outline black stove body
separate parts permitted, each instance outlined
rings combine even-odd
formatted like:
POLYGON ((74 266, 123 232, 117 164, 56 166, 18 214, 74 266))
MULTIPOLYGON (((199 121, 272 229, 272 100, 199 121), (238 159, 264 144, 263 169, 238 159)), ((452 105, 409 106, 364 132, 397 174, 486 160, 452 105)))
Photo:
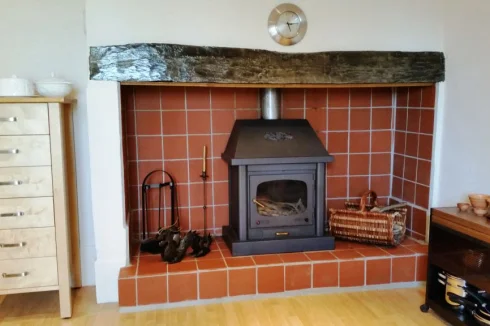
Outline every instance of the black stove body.
POLYGON ((233 256, 273 253, 294 252, 334 249, 334 238, 325 233, 325 164, 333 160, 306 119, 295 120, 237 120, 235 124, 222 157, 229 165, 229 209, 230 225, 223 227, 223 237, 233 256))

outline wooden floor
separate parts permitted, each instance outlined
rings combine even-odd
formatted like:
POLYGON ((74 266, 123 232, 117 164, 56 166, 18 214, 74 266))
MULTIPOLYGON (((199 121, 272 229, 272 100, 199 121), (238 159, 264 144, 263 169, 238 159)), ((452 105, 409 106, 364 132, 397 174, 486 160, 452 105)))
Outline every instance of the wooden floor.
POLYGON ((146 312, 119 314, 117 304, 108 304, 96 305, 95 300, 95 289, 90 287, 75 291, 75 305, 74 316, 68 320, 58 319, 58 301, 56 292, 13 295, 0 298, 0 322, 1 326, 14 325, 34 325, 38 326, 67 325, 156 325, 194 326, 219 325, 227 326, 236 325, 322 325, 446 325, 431 313, 427 314, 419 312, 419 306, 423 301, 423 288, 320 295, 312 295, 284 298, 256 300, 146 312))

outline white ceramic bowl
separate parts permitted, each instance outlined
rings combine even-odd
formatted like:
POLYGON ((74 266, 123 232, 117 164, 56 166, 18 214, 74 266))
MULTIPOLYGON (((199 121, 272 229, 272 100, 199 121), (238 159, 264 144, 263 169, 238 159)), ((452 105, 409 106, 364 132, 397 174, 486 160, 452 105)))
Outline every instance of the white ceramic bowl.
POLYGON ((50 97, 64 97, 71 93, 72 88, 72 84, 69 82, 59 78, 54 77, 54 74, 52 74, 52 77, 47 79, 41 80, 36 82, 36 87, 39 94, 43 96, 50 97))
POLYGON ((34 96, 34 88, 33 84, 29 79, 19 78, 15 75, 10 78, 0 78, 0 96, 34 96))
POLYGON ((40 95, 48 97, 64 97, 71 93, 72 87, 70 83, 36 83, 37 90, 40 95))

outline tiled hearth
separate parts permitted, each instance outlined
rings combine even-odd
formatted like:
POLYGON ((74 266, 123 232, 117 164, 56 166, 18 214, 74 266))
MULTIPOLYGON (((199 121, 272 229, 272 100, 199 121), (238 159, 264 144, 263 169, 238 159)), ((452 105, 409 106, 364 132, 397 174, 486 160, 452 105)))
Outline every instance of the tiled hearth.
POLYGON ((159 304, 170 306, 174 304, 194 304, 194 300, 223 299, 251 295, 262 297, 272 296, 280 293, 293 294, 300 289, 302 293, 313 292, 326 292, 341 291, 347 288, 360 287, 407 286, 407 282, 425 281, 427 258, 427 246, 412 239, 408 238, 397 248, 380 247, 340 241, 336 241, 336 250, 330 251, 237 257, 233 258, 222 240, 217 238, 211 253, 204 257, 197 259, 187 257, 180 263, 169 265, 161 261, 159 255, 140 254, 134 257, 132 266, 121 269, 119 280, 119 305, 125 308, 159 304))

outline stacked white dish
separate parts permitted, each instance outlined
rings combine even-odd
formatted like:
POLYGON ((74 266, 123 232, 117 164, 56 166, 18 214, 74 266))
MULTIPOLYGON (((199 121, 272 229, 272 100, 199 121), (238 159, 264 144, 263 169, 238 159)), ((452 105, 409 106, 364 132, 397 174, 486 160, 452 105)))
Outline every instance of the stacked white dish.
POLYGON ((36 95, 35 89, 39 95, 47 97, 64 97, 70 94, 72 90, 72 83, 57 77, 52 73, 50 78, 40 80, 34 83, 27 79, 18 77, 14 75, 9 78, 0 78, 0 97, 27 97, 36 95))
POLYGON ((60 78, 55 77, 54 73, 52 73, 50 78, 42 80, 36 82, 36 87, 39 94, 43 96, 50 97, 64 97, 71 93, 72 87, 72 83, 69 82, 60 78))
POLYGON ((14 75, 9 78, 0 78, 0 96, 34 96, 35 94, 34 87, 33 83, 29 80, 24 78, 19 78, 14 75))

